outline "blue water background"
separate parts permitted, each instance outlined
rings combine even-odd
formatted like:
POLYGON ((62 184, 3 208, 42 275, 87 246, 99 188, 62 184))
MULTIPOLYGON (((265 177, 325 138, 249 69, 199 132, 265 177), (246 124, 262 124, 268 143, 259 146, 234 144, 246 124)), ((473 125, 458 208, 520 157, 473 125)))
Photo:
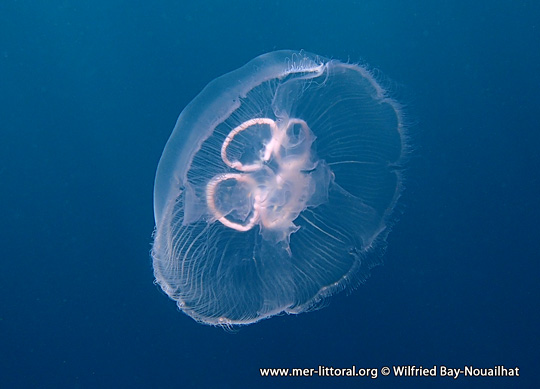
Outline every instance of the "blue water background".
POLYGON ((392 0, 340 1, 59 1, 6 0, 0 3, 0 283, 0 388, 154 387, 159 388, 286 386, 436 386, 535 387, 539 382, 540 158, 540 3, 536 1, 410 1, 392 0), (185 315, 154 285, 149 253, 153 228, 152 193, 156 165, 180 111, 209 81, 265 52, 284 48, 303 49, 329 57, 369 64, 394 97, 404 103, 412 151, 397 224, 389 236, 384 265, 373 270, 371 279, 351 293, 337 295, 326 309, 301 315, 276 317, 232 333, 199 324, 185 315), (319 365, 338 367, 429 366, 521 367, 520 378, 390 378, 296 378, 259 378, 259 367, 315 368, 319 365))

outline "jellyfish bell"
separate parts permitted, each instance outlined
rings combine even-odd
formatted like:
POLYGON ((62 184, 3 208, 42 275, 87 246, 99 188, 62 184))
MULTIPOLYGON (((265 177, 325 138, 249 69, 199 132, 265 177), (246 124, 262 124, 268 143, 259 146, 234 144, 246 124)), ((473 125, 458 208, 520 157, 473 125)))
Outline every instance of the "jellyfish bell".
POLYGON ((306 52, 276 51, 258 57, 242 67, 211 82, 182 112, 159 162, 154 189, 154 209, 156 225, 152 255, 156 281, 184 312, 198 321, 213 325, 249 324, 280 313, 299 313, 318 307, 325 298, 356 281, 362 281, 381 259, 371 251, 376 247, 383 247, 392 222, 391 215, 402 189, 400 172, 405 146, 401 110, 365 67, 327 59, 306 52))

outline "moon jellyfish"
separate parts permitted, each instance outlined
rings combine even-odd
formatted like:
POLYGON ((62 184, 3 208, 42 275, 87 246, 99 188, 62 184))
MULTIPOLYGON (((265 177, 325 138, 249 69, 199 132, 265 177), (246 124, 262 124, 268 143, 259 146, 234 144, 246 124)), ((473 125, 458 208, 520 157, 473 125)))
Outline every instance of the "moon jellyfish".
POLYGON ((157 171, 154 193, 155 230, 152 257, 156 281, 183 312, 202 323, 227 326, 253 323, 280 313, 299 313, 320 307, 325 299, 334 293, 365 280, 371 268, 381 262, 381 255, 392 220, 391 216, 402 188, 401 169, 405 146, 401 109, 365 67, 328 59, 302 51, 276 51, 259 56, 244 66, 213 81, 184 109, 164 150, 157 171))

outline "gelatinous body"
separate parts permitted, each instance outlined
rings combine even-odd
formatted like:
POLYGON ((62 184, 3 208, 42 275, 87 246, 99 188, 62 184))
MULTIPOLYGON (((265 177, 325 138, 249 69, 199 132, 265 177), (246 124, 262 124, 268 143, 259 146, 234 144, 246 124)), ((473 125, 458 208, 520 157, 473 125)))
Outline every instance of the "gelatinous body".
POLYGON ((183 111, 162 155, 157 171, 154 195, 156 228, 152 253, 156 281, 184 312, 201 322, 217 325, 249 324, 282 312, 298 313, 317 307, 324 298, 356 281, 363 280, 380 259, 373 249, 383 247, 391 222, 390 216, 401 191, 401 167, 405 146, 399 105, 389 97, 365 67, 322 58, 305 52, 277 51, 256 58, 241 68, 214 80, 183 111))

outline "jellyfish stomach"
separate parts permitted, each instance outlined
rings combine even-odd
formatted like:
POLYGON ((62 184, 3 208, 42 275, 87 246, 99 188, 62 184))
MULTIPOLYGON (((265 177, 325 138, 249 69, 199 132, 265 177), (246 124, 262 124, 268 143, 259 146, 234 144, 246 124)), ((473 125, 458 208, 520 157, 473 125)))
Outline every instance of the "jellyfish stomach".
POLYGON ((227 227, 244 233, 259 224, 263 238, 274 241, 288 240, 291 234, 299 229, 293 222, 307 206, 311 196, 318 184, 311 182, 320 175, 312 174, 318 163, 311 146, 315 138, 306 122, 296 118, 282 119, 277 122, 269 118, 254 118, 244 122, 232 130, 224 140, 221 150, 221 156, 224 164, 238 172, 218 175, 207 183, 206 193, 208 209, 213 217, 227 227), (228 149, 236 140, 237 135, 255 126, 269 125, 271 136, 259 154, 259 159, 245 163, 229 158, 228 149), (250 210, 246 219, 238 221, 231 217, 231 212, 245 206, 247 200, 250 210), (219 208, 215 198, 226 198, 237 203, 219 208), (221 185, 230 180, 236 181, 234 186, 221 185), (243 192, 226 195, 224 191, 239 191, 243 192))

